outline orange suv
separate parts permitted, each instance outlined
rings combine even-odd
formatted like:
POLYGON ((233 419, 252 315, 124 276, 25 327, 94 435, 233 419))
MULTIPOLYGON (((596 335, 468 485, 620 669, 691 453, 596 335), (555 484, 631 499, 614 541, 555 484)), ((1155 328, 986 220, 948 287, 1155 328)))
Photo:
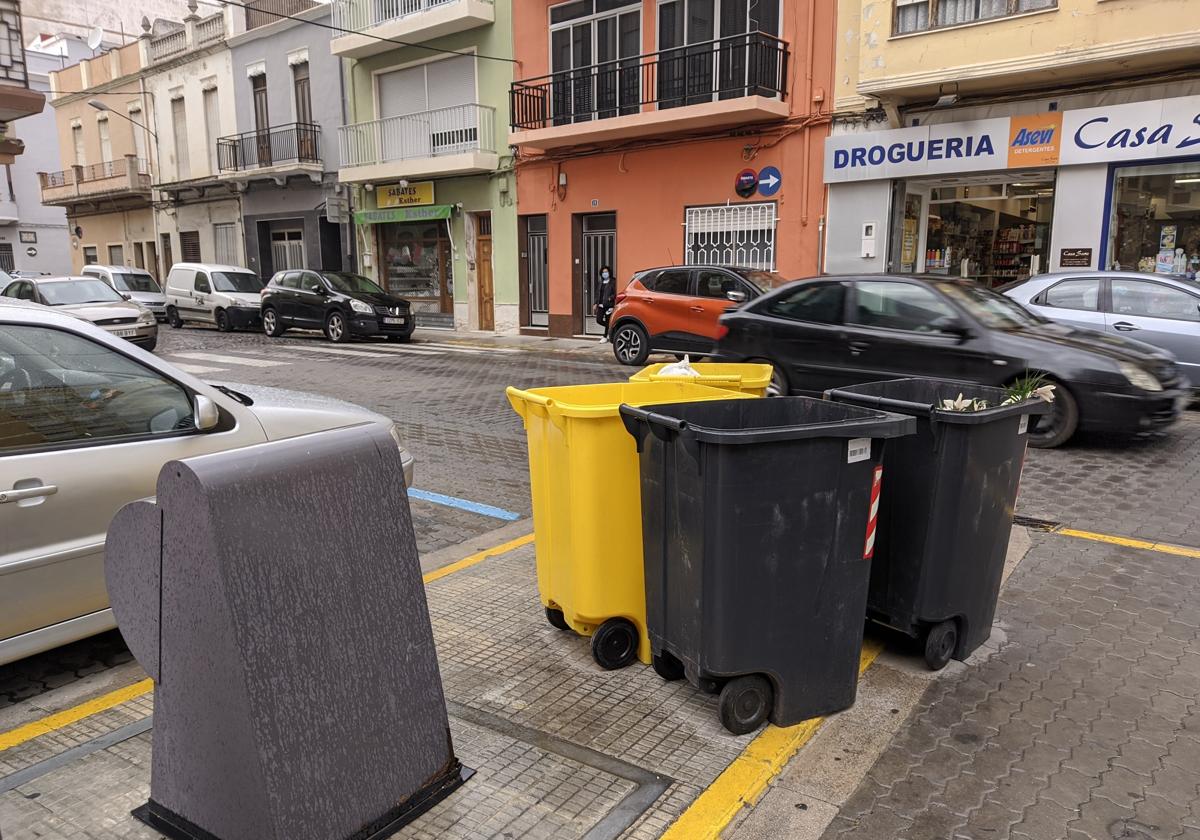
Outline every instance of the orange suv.
POLYGON ((615 357, 624 365, 642 366, 652 352, 661 351, 699 356, 712 354, 714 344, 724 331, 717 322, 725 311, 785 283, 784 279, 775 273, 756 269, 708 265, 654 268, 638 272, 621 293, 617 294, 610 332, 615 357))

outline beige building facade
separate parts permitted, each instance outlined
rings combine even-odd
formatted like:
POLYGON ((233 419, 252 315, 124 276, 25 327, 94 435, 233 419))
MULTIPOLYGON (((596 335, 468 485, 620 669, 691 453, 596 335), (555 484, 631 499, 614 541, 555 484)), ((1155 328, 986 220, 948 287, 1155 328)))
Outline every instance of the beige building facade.
POLYGON ((834 273, 929 272, 971 277, 993 287, 1048 271, 1072 268, 1118 268, 1184 275, 1200 270, 1200 70, 1193 61, 1200 52, 1200 4, 1192 0, 1163 0, 1150 6, 1134 0, 840 0, 835 71, 833 129, 826 145, 824 175, 828 193, 823 268, 834 273))

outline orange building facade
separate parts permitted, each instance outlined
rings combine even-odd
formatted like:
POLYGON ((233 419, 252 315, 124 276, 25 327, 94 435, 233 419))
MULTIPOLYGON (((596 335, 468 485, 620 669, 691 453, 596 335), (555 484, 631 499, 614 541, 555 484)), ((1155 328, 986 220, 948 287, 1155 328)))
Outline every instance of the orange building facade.
POLYGON ((834 0, 574 0, 566 3, 520 0, 514 4, 515 79, 510 96, 520 243, 521 329, 527 334, 574 335, 597 332, 590 310, 601 265, 610 264, 622 287, 637 270, 666 265, 718 263, 772 269, 789 278, 817 273, 824 203, 823 146, 829 127, 835 23, 834 0))

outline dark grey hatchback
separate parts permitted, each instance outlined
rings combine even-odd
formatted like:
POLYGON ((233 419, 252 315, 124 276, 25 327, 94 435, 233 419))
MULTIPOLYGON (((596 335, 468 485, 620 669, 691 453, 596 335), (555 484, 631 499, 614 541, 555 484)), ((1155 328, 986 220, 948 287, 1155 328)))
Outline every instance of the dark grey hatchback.
POLYGON ((927 376, 1003 387, 1029 372, 1043 375, 1056 386, 1053 410, 1030 429, 1030 444, 1043 447, 1059 446, 1080 429, 1145 433, 1174 423, 1191 398, 1190 384, 1170 355, 1143 343, 1049 321, 971 281, 939 276, 826 276, 793 282, 722 316, 717 352, 722 359, 734 361, 761 360, 774 365, 773 392, 818 392, 847 385, 911 376, 927 376))
POLYGON ((321 329, 329 340, 340 343, 359 337, 384 336, 392 341, 407 342, 412 336, 415 326, 409 301, 388 293, 368 278, 354 273, 306 270, 277 271, 262 291, 261 315, 264 332, 270 337, 279 337, 289 328, 321 329))

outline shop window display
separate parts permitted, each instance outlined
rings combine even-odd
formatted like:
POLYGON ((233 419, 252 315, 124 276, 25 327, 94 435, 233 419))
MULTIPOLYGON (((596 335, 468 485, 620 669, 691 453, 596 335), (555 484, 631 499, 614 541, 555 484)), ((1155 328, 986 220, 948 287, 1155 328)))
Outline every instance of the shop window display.
POLYGON ((1200 161, 1188 163, 1118 168, 1114 178, 1108 262, 1112 269, 1194 277, 1200 269, 1200 161))
POLYGON ((380 247, 383 258, 383 270, 387 291, 417 301, 437 301, 441 310, 446 311, 444 304, 452 298, 449 264, 449 243, 441 224, 387 224, 379 226, 380 247))

